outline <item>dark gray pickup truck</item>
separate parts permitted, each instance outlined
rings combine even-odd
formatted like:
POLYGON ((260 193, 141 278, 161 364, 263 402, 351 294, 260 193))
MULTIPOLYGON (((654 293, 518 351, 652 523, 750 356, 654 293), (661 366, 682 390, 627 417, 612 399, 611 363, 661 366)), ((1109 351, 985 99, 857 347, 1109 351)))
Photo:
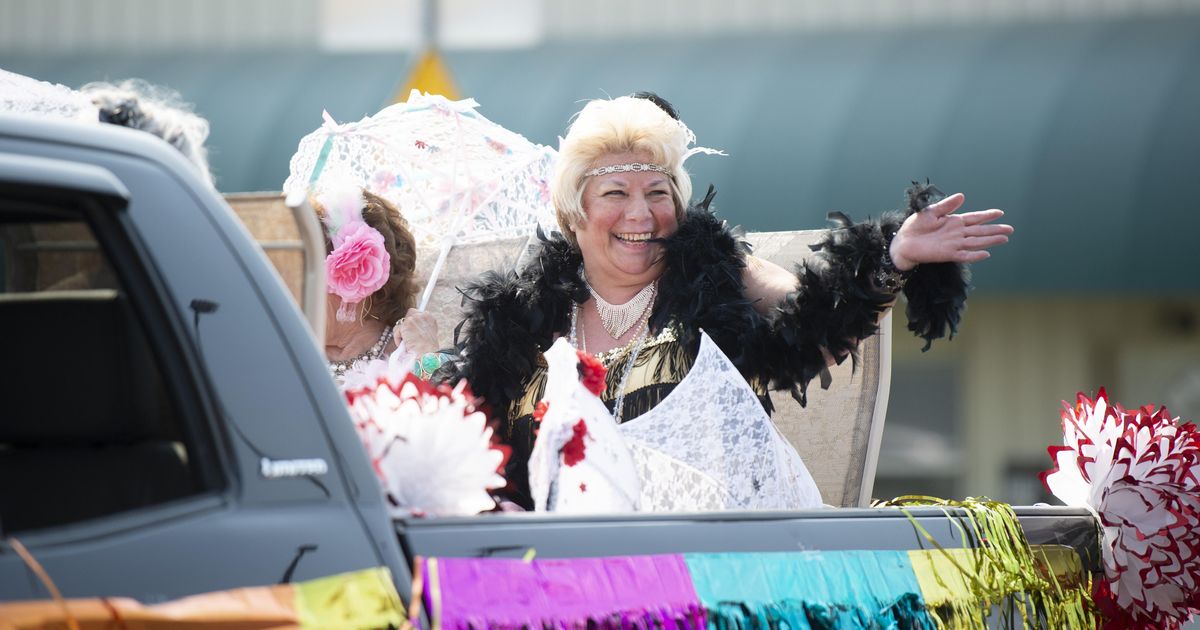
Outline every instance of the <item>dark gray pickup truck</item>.
MULTIPOLYGON (((20 539, 67 597, 130 596, 148 604, 200 592, 304 580, 381 565, 391 570, 401 595, 407 598, 415 556, 519 557, 535 547, 539 558, 693 552, 920 548, 926 544, 905 515, 895 510, 833 509, 802 512, 582 517, 525 514, 390 520, 377 483, 307 322, 265 256, 217 192, 200 181, 183 158, 155 137, 121 128, 0 116, 0 533, 20 539)), ((1083 510, 1041 507, 1017 509, 1030 543, 1070 545, 1080 552, 1085 569, 1097 570, 1095 521, 1083 510)), ((49 594, 21 559, 5 544, 0 547, 0 600, 47 599, 49 594)), ((918 508, 910 511, 943 544, 957 546, 959 533, 940 509, 918 508)))

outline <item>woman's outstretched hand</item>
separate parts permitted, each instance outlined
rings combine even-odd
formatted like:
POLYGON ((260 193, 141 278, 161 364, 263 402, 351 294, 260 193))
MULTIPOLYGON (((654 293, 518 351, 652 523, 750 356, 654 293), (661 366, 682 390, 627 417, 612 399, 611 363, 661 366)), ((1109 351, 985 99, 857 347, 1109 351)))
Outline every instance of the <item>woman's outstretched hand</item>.
POLYGON ((1011 225, 990 223, 1004 215, 1003 210, 993 209, 963 213, 955 213, 963 205, 965 197, 962 193, 956 193, 913 214, 907 218, 893 240, 889 252, 893 262, 900 271, 907 271, 923 263, 953 262, 971 263, 983 260, 991 256, 987 249, 1006 243, 1013 230, 1011 225))

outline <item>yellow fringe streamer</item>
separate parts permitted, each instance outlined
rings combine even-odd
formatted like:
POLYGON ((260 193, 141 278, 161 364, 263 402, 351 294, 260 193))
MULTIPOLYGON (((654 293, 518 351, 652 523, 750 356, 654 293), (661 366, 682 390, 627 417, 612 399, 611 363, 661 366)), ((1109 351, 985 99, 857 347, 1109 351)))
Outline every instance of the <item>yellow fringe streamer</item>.
POLYGON ((898 507, 907 516, 919 533, 934 549, 910 551, 909 555, 926 603, 939 628, 950 630, 986 630, 988 617, 996 609, 1004 627, 1036 628, 1095 629, 1100 619, 1091 598, 1091 578, 1083 569, 1077 553, 1069 547, 1049 545, 1030 547, 1013 509, 1007 504, 982 498, 954 501, 922 496, 905 496, 881 503, 875 507, 898 507), (967 547, 946 549, 903 507, 938 506, 954 524, 967 547))
POLYGON ((405 622, 403 602, 395 589, 390 571, 386 568, 379 567, 297 583, 294 587, 294 604, 300 628, 378 628, 383 627, 402 628, 405 622))

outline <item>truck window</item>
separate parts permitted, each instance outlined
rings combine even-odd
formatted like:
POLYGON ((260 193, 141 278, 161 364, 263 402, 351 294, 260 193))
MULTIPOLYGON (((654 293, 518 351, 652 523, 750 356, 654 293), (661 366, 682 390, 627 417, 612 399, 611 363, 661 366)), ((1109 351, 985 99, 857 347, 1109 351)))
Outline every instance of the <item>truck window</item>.
POLYGON ((0 363, 0 535, 74 523, 165 503, 202 492, 204 483, 175 402, 165 389, 157 356, 148 343, 143 326, 107 257, 80 213, 64 208, 0 200, 0 339, 4 339, 0 363))

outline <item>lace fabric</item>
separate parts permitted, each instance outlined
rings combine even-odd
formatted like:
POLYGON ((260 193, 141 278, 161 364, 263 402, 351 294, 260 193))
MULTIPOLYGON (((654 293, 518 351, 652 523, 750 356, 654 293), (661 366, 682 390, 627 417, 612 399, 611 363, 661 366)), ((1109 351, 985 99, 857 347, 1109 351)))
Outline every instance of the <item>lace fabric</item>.
POLYGON ((310 180, 316 175, 311 192, 321 193, 329 182, 349 179, 398 205, 420 245, 436 245, 453 236, 459 244, 530 235, 538 224, 550 228, 554 223, 548 184, 557 152, 535 143, 486 119, 476 111, 477 103, 471 99, 452 101, 436 95, 423 95, 414 91, 406 102, 394 104, 357 122, 337 124, 327 115, 326 124, 302 138, 290 162, 290 173, 282 188, 287 195, 309 192, 310 180))
POLYGON ((49 83, 0 69, 0 112, 12 113, 50 118, 98 122, 98 109, 87 96, 62 85, 49 83))
POLYGON ((708 336, 702 333, 700 351, 689 373, 663 401, 647 413, 620 426, 621 433, 629 443, 643 483, 640 507, 642 511, 688 511, 798 509, 822 506, 819 490, 797 452, 776 429, 753 391, 735 367, 708 336))

